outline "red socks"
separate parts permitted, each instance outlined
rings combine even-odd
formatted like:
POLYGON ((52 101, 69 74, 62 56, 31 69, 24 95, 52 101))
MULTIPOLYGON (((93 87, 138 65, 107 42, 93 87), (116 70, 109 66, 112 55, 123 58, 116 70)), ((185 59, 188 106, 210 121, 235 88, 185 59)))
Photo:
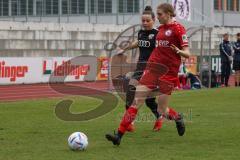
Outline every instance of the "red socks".
POLYGON ((179 118, 179 114, 173 109, 169 107, 168 118, 170 120, 177 120, 179 118))
MULTIPOLYGON (((129 126, 135 119, 138 111, 135 107, 132 106, 128 108, 125 113, 120 124, 119 129, 118 127, 118 132, 122 135, 126 132, 129 126)), ((167 115, 165 115, 166 118, 170 120, 177 120, 179 118, 179 114, 174 109, 170 108, 169 107, 169 111, 167 115)))
POLYGON ((123 117, 119 127, 118 130, 120 133, 124 134, 126 131, 129 125, 135 120, 138 110, 132 106, 128 108, 125 113, 123 117))

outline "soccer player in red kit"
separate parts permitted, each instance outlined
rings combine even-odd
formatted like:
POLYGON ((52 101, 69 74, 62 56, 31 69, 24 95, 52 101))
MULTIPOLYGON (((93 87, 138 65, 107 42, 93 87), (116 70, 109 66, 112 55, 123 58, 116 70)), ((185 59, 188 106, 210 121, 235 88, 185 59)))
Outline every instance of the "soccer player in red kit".
MULTIPOLYGON (((154 28, 155 19, 155 15, 153 11, 151 6, 146 6, 144 11, 143 11, 141 19, 142 21, 141 28, 138 32, 137 41, 136 41, 132 43, 120 52, 120 54, 121 54, 128 50, 136 48, 139 48, 139 55, 136 67, 136 69, 133 74, 131 78, 129 79, 129 83, 127 87, 126 96, 126 110, 131 106, 134 100, 136 88, 146 67, 147 62, 152 53, 155 48, 156 44, 156 38, 158 31, 158 30, 154 28), (144 45, 147 44, 149 45, 144 45)), ((162 122, 163 118, 159 118, 161 115, 157 112, 158 104, 156 103, 156 99, 155 97, 147 98, 145 101, 146 105, 152 112, 156 118, 156 119, 153 130, 155 131, 159 131, 160 130, 162 126, 162 122)), ((134 123, 130 125, 127 131, 132 132, 134 132, 135 128, 134 123)))
POLYGON ((162 3, 157 8, 157 14, 159 22, 162 24, 159 28, 159 31, 156 38, 156 47, 150 57, 146 68, 143 75, 140 80, 140 84, 136 88, 136 93, 134 103, 128 109, 125 113, 122 119, 116 134, 106 134, 106 138, 110 141, 115 145, 120 145, 121 140, 128 127, 134 120, 140 107, 142 106, 146 97, 151 95, 152 91, 157 88, 159 89, 161 94, 158 97, 158 112, 163 114, 163 117, 169 120, 173 120, 176 122, 176 126, 179 136, 183 136, 185 132, 185 125, 183 120, 183 116, 177 112, 172 108, 169 107, 169 102, 172 91, 177 84, 178 73, 181 62, 181 57, 187 58, 191 55, 188 46, 188 40, 186 34, 185 28, 179 23, 174 20, 175 15, 173 5, 166 3, 162 3))

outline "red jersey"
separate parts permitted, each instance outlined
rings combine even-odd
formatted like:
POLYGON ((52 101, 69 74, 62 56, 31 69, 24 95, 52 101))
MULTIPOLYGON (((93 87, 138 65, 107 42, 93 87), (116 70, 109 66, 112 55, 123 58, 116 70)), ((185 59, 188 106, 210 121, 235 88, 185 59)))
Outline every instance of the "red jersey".
POLYGON ((173 77, 177 76, 181 62, 181 56, 176 53, 171 47, 170 49, 170 45, 173 44, 179 48, 180 49, 181 49, 188 46, 188 40, 184 26, 183 26, 179 23, 175 21, 169 24, 161 25, 158 30, 160 30, 159 31, 156 37, 156 47, 150 57, 149 61, 155 62, 156 63, 160 63, 167 66, 169 70, 167 74, 168 75, 175 76, 173 77))

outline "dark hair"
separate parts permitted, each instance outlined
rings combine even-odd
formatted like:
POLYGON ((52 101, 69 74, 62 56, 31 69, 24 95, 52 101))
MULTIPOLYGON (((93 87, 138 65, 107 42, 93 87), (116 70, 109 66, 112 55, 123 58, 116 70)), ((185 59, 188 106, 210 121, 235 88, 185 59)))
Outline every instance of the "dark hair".
POLYGON ((223 37, 228 36, 230 35, 228 33, 224 33, 223 36, 223 37))
POLYGON ((240 33, 237 33, 237 36, 240 36, 240 33))
POLYGON ((151 6, 146 6, 142 14, 143 15, 147 15, 145 14, 150 15, 151 15, 152 19, 155 19, 155 15, 153 11, 151 6))
POLYGON ((159 9, 163 10, 164 13, 169 13, 171 17, 176 17, 175 11, 173 6, 171 4, 167 3, 163 3, 161 4, 156 8, 159 9))

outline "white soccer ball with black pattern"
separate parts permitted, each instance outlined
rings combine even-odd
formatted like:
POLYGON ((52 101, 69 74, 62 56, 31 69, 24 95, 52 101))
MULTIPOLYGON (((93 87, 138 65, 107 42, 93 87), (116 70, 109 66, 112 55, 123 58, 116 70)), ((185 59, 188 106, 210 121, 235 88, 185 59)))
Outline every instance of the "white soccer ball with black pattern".
POLYGON ((71 150, 78 150, 82 151, 86 149, 88 145, 88 139, 86 135, 84 133, 80 132, 75 132, 71 134, 68 139, 68 144, 71 150))

